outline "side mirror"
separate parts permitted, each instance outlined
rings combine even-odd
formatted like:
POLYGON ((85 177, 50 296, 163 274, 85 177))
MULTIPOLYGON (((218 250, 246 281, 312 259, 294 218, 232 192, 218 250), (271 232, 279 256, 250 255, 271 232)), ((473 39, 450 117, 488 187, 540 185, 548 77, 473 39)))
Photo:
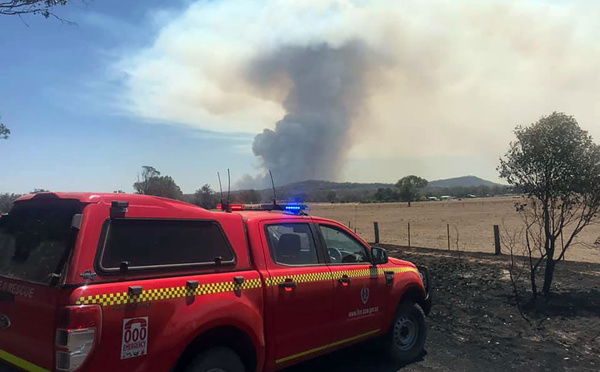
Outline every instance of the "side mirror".
POLYGON ((388 263, 388 257, 387 253, 384 249, 376 247, 373 247, 371 251, 373 259, 373 264, 375 265, 380 264, 384 264, 388 263))

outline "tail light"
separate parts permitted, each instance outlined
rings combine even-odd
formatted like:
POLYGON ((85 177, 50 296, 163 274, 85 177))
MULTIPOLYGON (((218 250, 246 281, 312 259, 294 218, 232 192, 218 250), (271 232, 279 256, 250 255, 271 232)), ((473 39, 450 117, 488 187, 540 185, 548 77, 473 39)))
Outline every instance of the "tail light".
POLYGON ((63 308, 59 315, 55 346, 56 348, 56 354, 55 367, 56 371, 66 371, 70 372, 79 370, 91 354, 95 346, 99 341, 102 320, 100 307, 96 305, 91 305, 87 306, 71 306, 63 308))

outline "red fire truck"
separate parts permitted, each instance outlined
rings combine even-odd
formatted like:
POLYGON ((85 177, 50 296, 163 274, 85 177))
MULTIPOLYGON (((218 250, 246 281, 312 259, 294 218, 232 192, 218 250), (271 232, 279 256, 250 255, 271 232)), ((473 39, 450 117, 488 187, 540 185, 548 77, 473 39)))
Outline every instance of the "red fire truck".
POLYGON ((339 222, 306 215, 303 206, 289 205, 272 207, 281 211, 246 210, 241 206, 228 206, 222 211, 210 211, 178 201, 144 195, 76 193, 42 193, 18 198, 10 212, 0 218, 0 363, 13 369, 31 371, 173 371, 208 372, 273 371, 367 339, 382 337, 391 356, 405 362, 421 354, 426 337, 425 316, 430 307, 427 269, 388 256, 383 249, 371 246, 339 222))

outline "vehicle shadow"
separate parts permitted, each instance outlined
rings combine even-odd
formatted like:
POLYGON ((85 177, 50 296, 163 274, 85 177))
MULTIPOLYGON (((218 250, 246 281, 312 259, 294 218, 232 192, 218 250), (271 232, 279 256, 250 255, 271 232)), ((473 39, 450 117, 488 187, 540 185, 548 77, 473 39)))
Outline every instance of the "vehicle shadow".
POLYGON ((320 372, 342 371, 347 372, 396 372, 401 370, 408 365, 422 362, 427 354, 426 351, 416 360, 408 364, 404 364, 392 361, 385 353, 377 342, 369 342, 357 345, 316 358, 282 370, 282 372, 299 372, 303 371, 320 372))

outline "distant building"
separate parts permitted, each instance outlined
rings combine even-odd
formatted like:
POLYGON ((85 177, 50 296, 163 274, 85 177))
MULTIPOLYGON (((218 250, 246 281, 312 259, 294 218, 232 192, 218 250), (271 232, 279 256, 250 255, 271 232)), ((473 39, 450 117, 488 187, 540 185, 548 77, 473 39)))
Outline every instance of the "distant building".
POLYGON ((450 196, 441 196, 440 198, 442 201, 446 200, 450 200, 453 198, 450 196))
POLYGON ((438 199, 439 198, 435 197, 431 196, 433 197, 427 197, 427 200, 430 201, 438 201, 438 199))

